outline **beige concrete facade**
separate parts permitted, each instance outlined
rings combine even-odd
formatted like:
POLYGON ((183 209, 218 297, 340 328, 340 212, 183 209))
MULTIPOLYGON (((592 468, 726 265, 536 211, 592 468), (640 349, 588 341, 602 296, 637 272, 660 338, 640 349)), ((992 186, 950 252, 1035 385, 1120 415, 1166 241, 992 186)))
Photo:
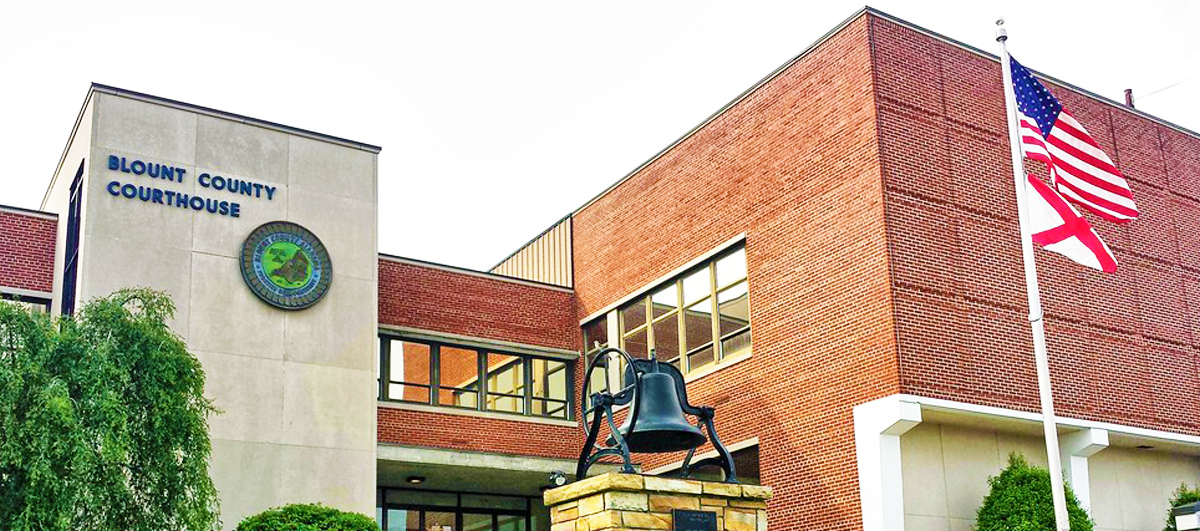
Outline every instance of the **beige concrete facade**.
MULTIPOLYGON (((999 473, 1007 463, 1009 452, 1020 452, 1033 465, 1047 467, 1044 442, 1036 433, 988 429, 973 425, 921 422, 900 437, 903 483, 904 529, 911 531, 968 531, 973 528, 977 509, 988 492, 987 478, 999 473)), ((1200 482, 1200 458, 1190 455, 1130 447, 1110 446, 1089 457, 1091 510, 1097 531, 1158 531, 1164 526, 1171 492, 1183 482, 1190 484, 1200 482)))
MULTIPOLYGON (((222 526, 233 529, 244 516, 290 502, 318 502, 371 515, 375 499, 375 380, 377 316, 377 149, 181 104, 93 88, 42 209, 61 214, 60 232, 66 230, 67 192, 80 162, 84 162, 85 187, 77 305, 124 287, 147 286, 170 294, 178 309, 171 327, 185 339, 206 370, 206 392, 223 412, 210 420, 213 449, 211 474, 221 494, 222 526), (307 310, 285 311, 270 306, 251 293, 240 275, 239 258, 244 239, 260 224, 276 220, 296 222, 314 233, 327 246, 333 266, 333 281, 325 298, 307 310), (241 203, 239 218, 114 196, 105 188, 112 180, 241 203), (179 183, 108 169, 110 155, 184 168, 186 177, 179 183), (241 196, 200 186, 197 177, 203 172, 277 187, 271 198, 241 196)), ((61 300, 62 263, 56 266, 55 300, 61 300)), ((59 262, 65 234, 59 234, 59 262)))

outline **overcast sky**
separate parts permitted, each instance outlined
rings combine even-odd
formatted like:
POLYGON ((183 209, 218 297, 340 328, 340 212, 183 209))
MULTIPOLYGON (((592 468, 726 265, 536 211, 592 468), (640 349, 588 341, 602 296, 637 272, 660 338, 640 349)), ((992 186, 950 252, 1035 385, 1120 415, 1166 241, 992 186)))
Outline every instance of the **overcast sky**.
MULTIPOLYGON (((383 146, 379 160, 380 252, 484 270, 649 158, 863 6, 860 1, 720 2, 680 1, 532 2, 528 1, 362 3, 345 1, 259 3, 204 0, 183 4, 161 1, 9 2, 0 11, 0 204, 37 209, 91 81, 98 82, 383 146)), ((1007 18, 1012 52, 1027 66, 1117 101, 1132 87, 1140 109, 1191 130, 1200 130, 1200 1, 919 1, 881 0, 872 7, 993 53, 994 19, 1007 18)))

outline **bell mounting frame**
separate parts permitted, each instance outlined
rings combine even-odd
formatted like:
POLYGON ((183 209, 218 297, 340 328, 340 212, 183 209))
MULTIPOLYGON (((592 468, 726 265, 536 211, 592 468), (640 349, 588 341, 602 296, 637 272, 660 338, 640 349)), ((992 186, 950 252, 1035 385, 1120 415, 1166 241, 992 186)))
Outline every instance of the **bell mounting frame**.
POLYGON ((621 473, 637 473, 632 462, 629 445, 616 423, 613 408, 632 404, 625 428, 627 435, 635 430, 643 401, 637 399, 642 393, 642 376, 651 373, 664 373, 672 377, 683 414, 697 417, 697 428, 702 426, 718 455, 691 463, 698 445, 689 449, 680 469, 667 477, 690 478, 695 471, 704 466, 718 466, 724 473, 723 482, 738 484, 733 457, 720 440, 714 426, 715 409, 707 406, 693 406, 688 402, 684 377, 678 368, 666 363, 660 363, 652 348, 649 359, 636 359, 619 348, 607 347, 594 353, 584 377, 580 408, 581 427, 587 437, 577 464, 576 481, 584 479, 589 468, 605 456, 620 456, 622 460, 621 473), (629 383, 615 392, 611 391, 608 368, 613 353, 625 361, 625 376, 629 383), (605 390, 591 391, 592 374, 599 367, 605 371, 605 390), (601 425, 606 422, 610 431, 608 444, 598 443, 601 425))

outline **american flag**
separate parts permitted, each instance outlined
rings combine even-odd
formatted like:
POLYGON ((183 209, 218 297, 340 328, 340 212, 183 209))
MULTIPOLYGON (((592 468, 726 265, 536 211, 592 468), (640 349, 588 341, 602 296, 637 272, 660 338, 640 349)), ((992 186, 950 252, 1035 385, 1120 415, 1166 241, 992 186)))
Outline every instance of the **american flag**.
POLYGON ((1020 133, 1025 155, 1029 158, 1047 163, 1053 183, 1063 195, 1086 209, 1110 221, 1127 222, 1137 218, 1138 213, 1128 182, 1087 131, 1029 71, 1010 57, 1014 92, 1019 112, 1020 133))

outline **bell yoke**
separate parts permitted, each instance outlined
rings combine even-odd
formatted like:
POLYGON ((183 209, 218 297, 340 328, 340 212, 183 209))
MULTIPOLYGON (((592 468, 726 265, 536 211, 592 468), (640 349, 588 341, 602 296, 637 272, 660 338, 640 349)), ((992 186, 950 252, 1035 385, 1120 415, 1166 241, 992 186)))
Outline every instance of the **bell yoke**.
POLYGON ((726 483, 738 483, 732 457, 717 436, 713 422, 715 411, 712 407, 690 405, 687 400, 685 381, 679 369, 667 363, 660 363, 652 348, 649 359, 634 359, 621 349, 609 347, 596 353, 585 375, 581 409, 586 440, 577 465, 576 480, 583 479, 591 465, 607 455, 621 456, 623 462, 622 473, 635 473, 630 453, 666 453, 687 450, 687 454, 677 476, 687 478, 701 467, 712 465, 722 468, 726 483), (608 383, 609 363, 616 359, 625 360, 624 387, 614 393, 608 383), (717 456, 691 463, 695 450, 706 442, 710 437, 717 456), (606 388, 589 393, 593 370, 604 370, 606 388), (631 404, 624 424, 618 428, 615 423, 613 407, 631 404), (596 444, 602 421, 607 421, 610 433, 603 445, 596 444), (691 415, 698 419, 697 425, 693 425, 684 415, 691 415), (702 423, 708 436, 698 428, 702 423))

